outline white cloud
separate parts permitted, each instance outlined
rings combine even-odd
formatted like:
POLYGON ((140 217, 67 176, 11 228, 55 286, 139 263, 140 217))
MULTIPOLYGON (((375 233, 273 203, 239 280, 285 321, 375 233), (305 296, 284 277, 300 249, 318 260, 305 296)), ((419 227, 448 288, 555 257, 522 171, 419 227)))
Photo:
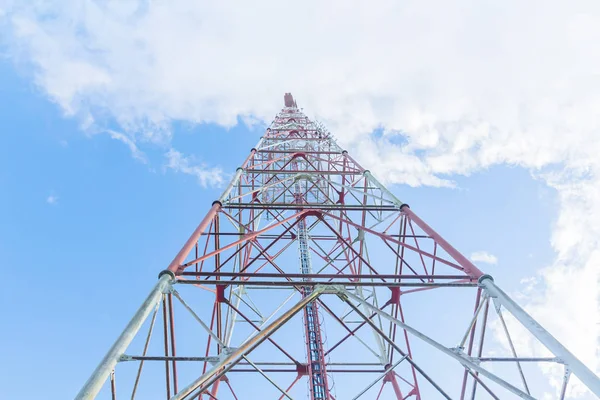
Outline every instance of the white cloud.
MULTIPOLYGON (((9 27, 0 34, 14 58, 32 63, 36 83, 67 113, 86 120, 115 119, 132 143, 148 141, 169 145, 171 120, 235 125, 237 118, 270 121, 284 92, 291 91, 309 113, 324 121, 350 151, 385 181, 415 185, 452 186, 451 174, 469 174, 497 163, 523 166, 558 191, 559 205, 551 242, 558 259, 539 274, 537 288, 525 300, 528 310, 595 370, 600 372, 598 282, 600 203, 600 75, 596 72, 600 61, 600 2, 508 1, 493 3, 474 0, 445 1, 308 1, 291 3, 272 0, 205 2, 184 1, 156 2, 69 2, 65 0, 8 10, 9 27), (379 140, 367 135, 375 128, 384 128, 379 140), (398 138, 407 142, 405 146, 396 145, 398 138)), ((193 174, 206 184, 221 175, 190 164, 179 152, 166 153, 170 168, 193 174)))
POLYGON ((195 176, 202 187, 211 186, 217 186, 221 184, 224 178, 222 170, 219 167, 209 168, 202 164, 195 165, 194 160, 184 156, 183 154, 171 148, 165 155, 167 159, 167 164, 164 166, 175 171, 195 176))
POLYGON ((481 262, 494 265, 497 264, 498 260, 496 256, 485 251, 475 251, 477 252, 473 252, 470 256, 470 259, 474 262, 481 262))
POLYGON ((58 203, 58 201, 59 197, 55 195, 50 195, 46 198, 46 202, 51 205, 54 205, 58 203))
POLYGON ((137 160, 145 164, 147 161, 145 154, 140 150, 136 144, 133 139, 122 133, 117 132, 112 130, 105 131, 110 135, 111 138, 122 142, 128 146, 130 150, 133 157, 137 160))

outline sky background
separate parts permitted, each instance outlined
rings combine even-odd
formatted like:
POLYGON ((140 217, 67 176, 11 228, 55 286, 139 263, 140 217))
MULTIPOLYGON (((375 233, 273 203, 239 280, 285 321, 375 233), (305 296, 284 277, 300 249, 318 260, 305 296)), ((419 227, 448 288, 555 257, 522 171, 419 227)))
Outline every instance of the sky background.
MULTIPOLYGON (((600 222, 600 130, 598 114, 600 103, 600 9, 596 2, 493 2, 482 1, 434 2, 304 2, 301 7, 292 3, 261 1, 250 7, 244 2, 108 2, 35 2, 27 6, 0 0, 0 257, 7 279, 0 296, 8 329, 0 330, 0 381, 4 398, 15 398, 26 387, 31 398, 69 398, 75 394, 156 280, 156 276, 171 260, 282 105, 283 92, 291 91, 307 114, 325 123, 351 154, 466 255, 479 259, 478 264, 596 372, 600 371, 598 281, 600 222), (32 388, 30 376, 40 377, 32 388)), ((570 394, 573 398, 589 398, 576 385, 570 394)))

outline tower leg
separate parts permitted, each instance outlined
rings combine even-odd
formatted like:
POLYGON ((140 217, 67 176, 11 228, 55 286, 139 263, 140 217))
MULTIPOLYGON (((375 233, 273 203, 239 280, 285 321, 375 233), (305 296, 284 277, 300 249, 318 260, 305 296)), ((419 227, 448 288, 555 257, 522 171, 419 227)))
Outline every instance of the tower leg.
POLYGON ((119 357, 123 354, 153 309, 160 300, 163 294, 169 286, 174 276, 169 273, 165 273, 160 278, 158 282, 148 296, 119 337, 115 342, 78 394, 74 400, 81 400, 94 399, 113 370, 118 361, 119 357))
POLYGON ((395 395, 398 400, 402 400, 404 398, 401 391, 400 387, 397 381, 396 377, 393 372, 392 370, 390 373, 390 381, 392 385, 395 395))
POLYGON ((567 349, 547 331, 494 283, 492 278, 488 275, 485 275, 480 278, 480 285, 494 298, 503 306, 530 332, 557 357, 567 364, 572 372, 596 395, 600 397, 600 379, 586 366, 567 349))

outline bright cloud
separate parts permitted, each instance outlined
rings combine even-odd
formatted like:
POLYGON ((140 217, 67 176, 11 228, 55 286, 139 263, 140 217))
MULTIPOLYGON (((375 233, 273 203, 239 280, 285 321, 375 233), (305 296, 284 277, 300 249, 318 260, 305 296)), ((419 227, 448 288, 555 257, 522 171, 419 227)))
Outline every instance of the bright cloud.
MULTIPOLYGON (((230 127, 241 117, 250 121, 270 121, 284 92, 291 91, 303 107, 326 123, 349 151, 387 182, 401 182, 413 185, 452 186, 451 174, 468 174, 499 163, 523 166, 558 191, 560 203, 551 241, 558 258, 538 275, 536 290, 523 300, 531 312, 594 370, 600 371, 600 310, 597 297, 599 285, 600 191, 600 74, 596 73, 600 60, 600 4, 596 1, 508 1, 493 3, 474 0, 444 1, 402 1, 380 0, 368 2, 328 1, 281 2, 276 0, 203 2, 188 1, 152 2, 35 2, 36 6, 4 7, 8 12, 1 32, 10 55, 21 62, 31 64, 35 81, 67 114, 99 124, 105 118, 117 120, 123 130, 122 142, 170 144, 170 121, 214 122, 230 127), (368 134, 378 127, 384 134, 376 139, 368 134)), ((192 164, 177 151, 167 153, 168 167, 197 176, 205 185, 221 174, 192 164)))
POLYGON ((58 196, 54 195, 50 195, 46 198, 46 202, 51 205, 54 205, 58 203, 58 196))
POLYGON ((470 256, 470 259, 474 262, 481 262, 494 265, 497 264, 498 260, 496 256, 485 251, 475 251, 477 252, 473 252, 470 256))

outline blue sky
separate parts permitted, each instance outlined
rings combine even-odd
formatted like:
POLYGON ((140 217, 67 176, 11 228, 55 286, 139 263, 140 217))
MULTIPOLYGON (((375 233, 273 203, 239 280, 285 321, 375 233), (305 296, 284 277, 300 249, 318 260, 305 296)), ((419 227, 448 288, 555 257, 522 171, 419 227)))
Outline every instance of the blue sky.
MULTIPOLYGON (((600 120, 596 117, 600 104, 599 54, 600 6, 595 1, 578 3, 505 1, 501 6, 475 0, 389 2, 384 0, 351 6, 345 1, 284 3, 265 0, 255 7, 246 3, 173 1, 168 5, 141 1, 103 3, 87 0, 77 5, 61 0, 30 3, 0 0, 0 222, 0 259, 10 278, 0 296, 6 310, 9 329, 0 330, 0 356, 10 361, 1 365, 0 386, 8 388, 8 399, 35 374, 46 381, 31 390, 65 399, 75 393, 163 269, 196 225, 282 104, 282 94, 291 90, 308 115, 324 122, 352 155, 467 256, 484 251, 497 258, 497 265, 479 264, 597 373, 600 369, 600 308, 597 295, 600 289, 600 120)), ((538 344, 524 337, 520 345, 543 355, 538 344)), ((588 399, 577 382, 567 396, 588 399)))
MULTIPOLYGON (((1 65, 2 89, 0 118, 4 127, 1 161, 1 197, 0 254, 10 279, 2 293, 2 301, 7 307, 8 328, 0 331, 4 359, 2 377, 6 398, 14 398, 29 384, 31 375, 39 376, 38 384, 31 389, 31 398, 42 395, 49 399, 70 397, 75 393, 131 316, 161 271, 170 261, 220 192, 219 188, 201 187, 193 176, 167 170, 161 157, 151 156, 146 164, 134 159, 125 145, 106 134, 85 137, 75 120, 68 118, 8 62, 1 65), (57 199, 54 203, 47 202, 50 195, 57 199)), ((519 290, 519 281, 552 261, 553 253, 549 245, 549 232, 556 200, 553 192, 523 169, 505 166, 492 168, 466 177, 453 175, 457 188, 414 188, 404 185, 393 185, 392 190, 465 254, 484 249, 498 258, 498 264, 485 267, 508 290, 519 290)), ((232 173, 261 135, 260 127, 250 129, 241 124, 227 130, 213 125, 192 126, 178 123, 174 129, 173 146, 210 164, 219 164, 226 173, 232 173)), ((273 113, 280 107, 281 98, 273 98, 273 113)), ((159 148, 149 151, 160 155, 159 148)))

